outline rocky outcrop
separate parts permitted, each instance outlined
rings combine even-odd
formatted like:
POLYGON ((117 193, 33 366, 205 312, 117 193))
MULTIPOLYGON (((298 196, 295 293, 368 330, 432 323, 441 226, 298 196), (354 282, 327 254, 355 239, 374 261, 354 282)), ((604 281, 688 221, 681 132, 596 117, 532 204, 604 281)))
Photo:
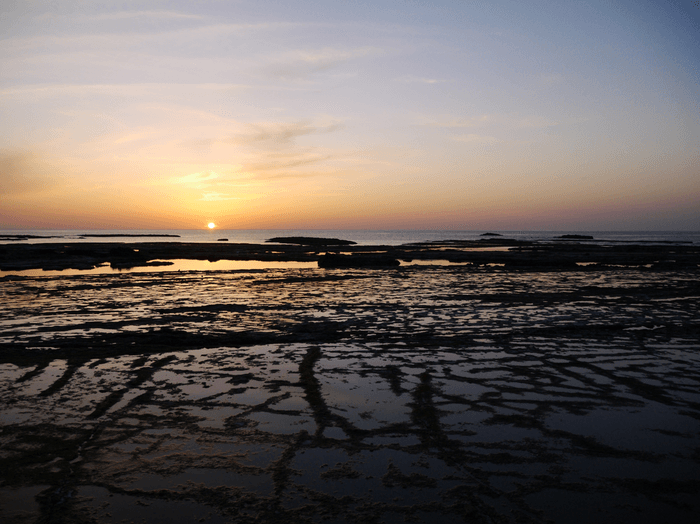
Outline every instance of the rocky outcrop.
POLYGON ((331 254, 320 255, 317 265, 321 268, 377 268, 396 267, 400 265, 400 261, 390 255, 376 254, 355 254, 351 255, 331 254))
POLYGON ((310 246, 342 246, 355 245, 357 242, 332 238, 308 237, 275 237, 264 241, 267 243, 280 243, 301 245, 310 246))
POLYGON ((593 240, 594 238, 595 237, 589 235, 571 234, 566 234, 558 237, 557 236, 558 239, 585 240, 593 240))

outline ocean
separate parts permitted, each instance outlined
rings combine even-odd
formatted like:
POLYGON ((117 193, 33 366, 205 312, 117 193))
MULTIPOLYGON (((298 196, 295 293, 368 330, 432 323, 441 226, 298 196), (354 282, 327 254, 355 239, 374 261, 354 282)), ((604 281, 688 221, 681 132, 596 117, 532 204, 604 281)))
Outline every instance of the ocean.
POLYGON ((206 230, 91 230, 0 230, 0 243, 21 242, 32 243, 75 242, 125 242, 129 243, 150 241, 159 242, 214 242, 224 238, 233 243, 247 243, 260 244, 273 237, 286 236, 302 236, 336 238, 355 241, 358 245, 386 245, 391 246, 417 242, 448 240, 479 240, 484 233, 495 233, 507 238, 528 241, 549 241, 561 236, 571 234, 592 236, 597 243, 638 242, 687 242, 700 243, 700 231, 529 231, 467 230, 294 230, 276 229, 226 230, 220 229, 206 230), (19 235, 44 238, 29 238, 25 240, 12 240, 19 235), (148 237, 151 235, 173 235, 169 236, 148 237), (129 236, 102 236, 104 235, 131 235, 129 236))

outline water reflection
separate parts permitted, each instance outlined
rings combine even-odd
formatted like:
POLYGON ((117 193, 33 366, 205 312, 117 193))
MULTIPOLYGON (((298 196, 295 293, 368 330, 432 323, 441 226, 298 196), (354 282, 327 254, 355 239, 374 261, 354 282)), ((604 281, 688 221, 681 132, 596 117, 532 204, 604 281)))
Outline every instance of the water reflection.
MULTIPOLYGON (((692 461, 700 431, 696 406, 682 395, 700 383, 700 375, 693 365, 693 349, 677 350, 665 372, 658 367, 664 353, 654 355, 623 340, 605 346, 604 357, 592 357, 581 344, 559 340, 555 350, 525 336, 526 352, 517 344, 491 342, 492 352, 466 347, 395 347, 370 344, 287 344, 185 351, 164 356, 93 359, 81 363, 65 381, 66 360, 44 368, 0 367, 1 400, 14 406, 1 423, 6 427, 7 456, 35 457, 36 478, 78 483, 74 505, 85 508, 111 508, 125 520, 139 516, 141 506, 156 507, 169 500, 188 500, 197 519, 239 515, 244 506, 258 520, 267 521, 267 512, 291 518, 301 512, 309 522, 322 522, 329 512, 350 521, 365 507, 387 519, 394 513, 420 521, 479 521, 483 511, 506 523, 514 510, 539 511, 552 518, 550 496, 574 501, 590 492, 627 497, 634 495, 634 511, 665 509, 683 518, 682 493, 670 490, 645 499, 645 487, 629 488, 642 481, 669 482, 686 490, 700 482, 692 461), (651 378, 663 385, 663 396, 655 396, 644 384, 651 378), (121 401, 105 404, 106 397, 126 389, 121 401), (275 373, 279 362, 296 373, 275 373), (205 384, 214 394, 203 397, 199 386, 205 384), (675 384, 676 373, 694 384, 675 384), (583 372, 590 381, 569 380, 583 372), (640 378, 633 383, 624 378, 632 373, 640 378)), ((100 521, 111 522, 105 511, 100 521)), ((591 521, 578 514, 579 523, 591 521)))
POLYGON ((222 260, 211 262, 207 260, 174 259, 166 261, 162 261, 162 265, 143 266, 126 269, 115 269, 107 264, 88 270, 67 269, 58 271, 37 269, 18 271, 0 271, 0 277, 12 274, 24 276, 62 276, 85 275, 124 274, 183 271, 230 271, 276 269, 292 269, 317 268, 317 262, 238 260, 222 260))
POLYGON ((0 367, 2 461, 0 497, 30 488, 35 520, 60 513, 66 523, 94 511, 99 522, 146 519, 144 511, 168 507, 170 522, 390 521, 459 522, 563 521, 561 499, 572 505, 595 495, 603 506, 575 515, 580 522, 593 522, 616 513, 619 521, 664 510, 670 521, 687 521, 699 511, 697 449, 700 438, 700 371, 696 327, 700 315, 695 274, 634 271, 599 274, 506 272, 449 267, 380 270, 267 269, 257 272, 118 274, 80 278, 28 278, 2 282, 5 316, 0 322, 3 363, 0 367))

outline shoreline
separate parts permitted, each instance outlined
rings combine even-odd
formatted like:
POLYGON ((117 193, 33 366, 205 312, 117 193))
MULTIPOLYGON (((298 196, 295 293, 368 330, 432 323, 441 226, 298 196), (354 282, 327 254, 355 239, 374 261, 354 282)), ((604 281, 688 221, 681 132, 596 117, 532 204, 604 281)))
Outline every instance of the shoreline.
POLYGON ((700 246, 680 243, 666 244, 634 242, 611 245, 604 245, 591 240, 560 239, 556 242, 538 242, 488 238, 475 241, 441 241, 406 244, 398 246, 374 245, 305 245, 278 243, 253 244, 221 242, 201 243, 166 242, 109 243, 91 242, 80 243, 0 244, 0 272, 18 272, 35 269, 52 270, 89 270, 108 264, 116 270, 159 265, 155 261, 183 260, 234 261, 317 262, 325 253, 340 253, 356 257, 380 255, 404 262, 421 261, 426 262, 439 260, 476 267, 501 264, 505 269, 538 268, 542 270, 610 270, 618 268, 643 268, 661 270, 685 268, 696 269, 700 263, 700 246))

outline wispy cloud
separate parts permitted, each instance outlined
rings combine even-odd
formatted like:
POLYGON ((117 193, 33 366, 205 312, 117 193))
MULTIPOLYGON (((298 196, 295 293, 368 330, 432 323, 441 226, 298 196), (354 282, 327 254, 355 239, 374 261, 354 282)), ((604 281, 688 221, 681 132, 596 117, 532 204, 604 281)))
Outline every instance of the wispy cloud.
POLYGON ((490 126, 495 126, 512 129, 533 128, 542 128, 556 126, 558 123, 544 117, 536 115, 528 116, 523 116, 512 114, 484 114, 482 115, 469 117, 445 118, 437 120, 432 120, 425 123, 428 127, 451 128, 482 128, 490 126))
POLYGON ((205 172, 199 172, 190 174, 182 177, 178 177, 169 179, 170 182, 177 184, 194 185, 198 187, 202 187, 202 184, 219 178, 219 174, 212 171, 207 171, 205 172))
POLYGON ((179 49, 190 44, 199 48, 206 47, 210 52, 215 50, 215 45, 220 44, 228 38, 246 38, 253 34, 263 32, 273 32, 295 27, 300 24, 284 22, 254 23, 215 23, 199 24, 193 27, 171 27, 154 31, 150 26, 139 32, 130 25, 125 26, 121 30, 117 27, 111 27, 107 30, 98 32, 91 30, 77 31, 70 34, 47 34, 43 33, 30 36, 14 37, 0 40, 0 50, 9 55, 22 53, 28 51, 54 53, 82 50, 96 51, 137 50, 152 54, 157 48, 165 52, 174 48, 179 49))
POLYGON ((329 133, 344 128, 343 123, 334 123, 323 126, 316 126, 306 122, 299 122, 295 123, 279 123, 257 124, 250 124, 247 132, 238 133, 226 141, 228 141, 238 144, 250 144, 263 143, 269 145, 284 145, 292 143, 296 137, 318 133, 329 133))
POLYGON ((404 83, 415 83, 432 84, 436 84, 445 82, 445 80, 424 77, 420 77, 411 75, 408 75, 397 78, 396 81, 404 83))
POLYGON ((513 119, 513 123, 515 128, 540 128, 553 127, 558 125, 558 122, 553 121, 544 117, 538 116, 529 116, 531 117, 517 118, 513 119))
POLYGON ((488 124, 494 121, 493 115, 483 115, 474 117, 450 118, 430 121, 425 124, 430 127, 449 128, 459 128, 480 127, 488 124))
POLYGON ((242 171, 246 172, 255 173, 256 178, 266 178, 284 176, 299 176, 293 169, 320 163, 335 158, 335 155, 327 154, 318 154, 306 152, 284 155, 266 155, 265 157, 242 164, 242 171))
POLYGON ((80 15, 71 17, 73 20, 82 21, 82 20, 89 21, 116 20, 139 18, 179 19, 202 20, 207 18, 205 16, 196 14, 171 11, 143 10, 145 11, 124 11, 120 12, 91 15, 80 15))
POLYGON ((216 92, 235 91, 253 87, 247 84, 219 83, 192 83, 175 85, 171 83, 135 83, 113 84, 96 83, 84 84, 61 84, 49 83, 38 85, 18 85, 0 89, 0 95, 4 97, 15 96, 29 96, 34 97, 64 95, 68 96, 91 95, 100 95, 137 97, 156 96, 161 100, 164 94, 176 95, 185 90, 200 90, 204 92, 216 92))
POLYGON ((381 49, 374 47, 362 47, 353 49, 336 49, 328 48, 317 50, 300 50, 290 51, 274 58, 264 67, 264 71, 273 76, 290 79, 298 79, 320 72, 332 69, 352 60, 363 57, 382 53, 381 49))
POLYGON ((493 144, 501 141, 493 136, 486 136, 475 134, 463 134, 452 137, 454 141, 473 144, 493 144))
POLYGON ((223 193, 213 192, 204 192, 202 198, 198 199, 201 201, 210 201, 208 202, 217 201, 238 200, 240 197, 233 197, 223 193))

